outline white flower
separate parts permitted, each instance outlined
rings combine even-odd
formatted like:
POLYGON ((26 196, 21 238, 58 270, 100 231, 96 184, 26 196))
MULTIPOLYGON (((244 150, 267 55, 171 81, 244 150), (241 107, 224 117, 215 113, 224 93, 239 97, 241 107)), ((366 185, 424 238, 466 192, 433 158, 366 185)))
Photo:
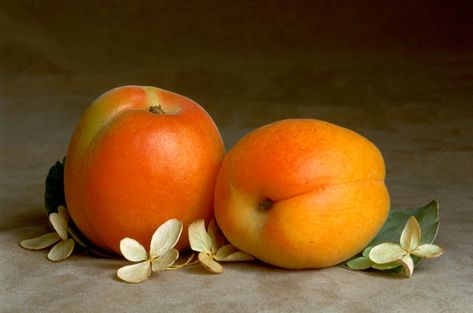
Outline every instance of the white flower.
POLYGON ((223 273, 223 268, 217 261, 249 261, 254 259, 251 255, 237 250, 232 244, 225 244, 225 240, 219 232, 216 224, 213 219, 209 224, 207 233, 205 227, 205 223, 203 219, 201 219, 193 222, 189 227, 189 239, 192 250, 199 252, 198 257, 199 262, 208 270, 214 273, 223 273))
POLYGON ((395 243, 383 243, 373 247, 369 253, 369 259, 378 264, 385 264, 393 262, 398 262, 403 266, 407 276, 411 278, 414 268, 414 262, 410 254, 423 258, 434 258, 439 256, 444 252, 442 248, 433 244, 421 244, 421 228, 415 217, 411 216, 406 224, 402 232, 400 240, 400 245, 395 243))
POLYGON ((75 244, 74 239, 69 238, 68 229, 69 216, 67 210, 64 206, 58 206, 58 213, 51 213, 49 216, 49 220, 55 231, 35 238, 24 240, 20 242, 20 246, 29 250, 41 250, 55 244, 48 254, 48 259, 52 261, 60 261, 65 259, 70 256, 73 251, 75 244))
POLYGON ((152 236, 150 247, 150 253, 148 254, 143 246, 136 240, 129 238, 125 238, 120 241, 120 250, 123 256, 128 260, 134 262, 140 262, 135 264, 122 267, 117 272, 118 277, 123 280, 130 283, 138 283, 146 279, 154 272, 168 269, 179 257, 179 251, 173 248, 177 243, 182 232, 183 227, 181 222, 175 219, 170 219, 160 226, 158 228, 152 236))

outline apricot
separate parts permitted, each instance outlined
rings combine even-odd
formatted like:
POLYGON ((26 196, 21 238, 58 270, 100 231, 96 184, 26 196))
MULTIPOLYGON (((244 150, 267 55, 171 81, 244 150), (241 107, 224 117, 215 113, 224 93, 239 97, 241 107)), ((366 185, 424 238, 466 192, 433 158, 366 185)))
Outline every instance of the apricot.
MULTIPOLYGON (((67 153, 65 164, 64 183, 66 202, 71 217, 81 232, 96 245, 104 249, 119 253, 119 243, 122 238, 129 237, 136 239, 144 246, 148 246, 153 232, 168 219, 175 218, 184 222, 184 231, 191 222, 200 218, 210 220, 213 215, 214 187, 218 170, 224 155, 224 145, 218 129, 211 118, 201 106, 186 97, 154 87, 125 86, 108 91, 93 102, 83 115, 73 134, 67 153)), ((182 250, 189 245, 185 230, 177 247, 182 250)))
POLYGON ((388 215, 390 199, 385 184, 385 167, 381 153, 373 143, 353 131, 322 121, 310 119, 291 119, 273 123, 257 129, 242 138, 226 155, 218 175, 215 194, 215 217, 224 234, 233 245, 263 261, 284 268, 295 269, 328 267, 348 259, 363 249, 382 227, 388 215))

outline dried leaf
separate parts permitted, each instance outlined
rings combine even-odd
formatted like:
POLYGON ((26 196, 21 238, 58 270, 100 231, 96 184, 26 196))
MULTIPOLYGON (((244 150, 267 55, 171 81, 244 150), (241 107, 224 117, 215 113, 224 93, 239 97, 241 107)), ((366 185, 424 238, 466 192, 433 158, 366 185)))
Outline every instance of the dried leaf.
POLYGON ((158 228, 153 235, 151 241, 150 250, 150 254, 153 258, 161 255, 167 251, 173 248, 177 243, 179 239, 182 232, 183 227, 181 222, 176 219, 170 219, 160 226, 158 228))
POLYGON ((120 250, 122 254, 126 259, 130 261, 137 262, 143 261, 147 259, 147 253, 144 247, 137 241, 131 238, 125 238, 120 241, 120 250))
POLYGON ((444 250, 440 247, 436 245, 432 244, 423 244, 412 251, 412 255, 413 254, 420 257, 430 258, 434 258, 439 256, 443 254, 444 250))
POLYGON ((200 219, 195 221, 189 225, 189 238, 191 249, 195 251, 202 252, 211 252, 212 246, 212 241, 209 235, 206 231, 205 226, 205 221, 202 219, 200 219))
POLYGON ((403 230, 401 234, 400 241, 401 246, 404 250, 411 251, 415 249, 419 246, 421 235, 421 230, 420 226, 415 217, 411 216, 413 217, 410 217, 403 230))
POLYGON ((176 261, 179 257, 179 253, 177 249, 173 249, 164 253, 163 255, 153 259, 152 262, 152 271, 154 272, 164 270, 166 269, 176 261))
POLYGON ((66 239, 68 240, 63 240, 59 241, 56 245, 55 244, 48 254, 48 259, 52 261, 61 261, 65 259, 70 256, 70 255, 73 251, 74 247, 75 244, 73 239, 66 239))
POLYGON ((151 263, 148 259, 146 261, 135 264, 122 267, 117 271, 117 276, 121 279, 127 282, 132 283, 138 283, 147 279, 151 274, 151 263))
POLYGON ((54 229, 62 240, 66 240, 68 238, 68 234, 67 229, 68 228, 67 221, 64 216, 58 213, 52 213, 49 215, 49 219, 54 229))
POLYGON ((61 240, 60 236, 55 232, 51 232, 35 238, 29 239, 24 240, 20 242, 20 246, 26 249, 31 250, 40 250, 50 246, 61 240))
POLYGON ((397 260, 407 253, 398 244, 392 243, 382 243, 372 248, 369 254, 369 258, 374 262, 379 264, 383 264, 393 262, 397 260))
POLYGON ((200 252, 198 256, 199 261, 202 266, 208 270, 213 273, 217 273, 218 274, 223 272, 223 267, 213 259, 212 255, 209 254, 204 252, 200 252))
POLYGON ((414 262, 412 258, 408 253, 407 255, 405 255, 398 260, 402 265, 404 268, 406 274, 409 278, 412 276, 414 268, 414 262))
POLYGON ((374 263, 368 258, 363 256, 350 260, 351 261, 347 262, 347 266, 352 269, 357 270, 362 270, 370 268, 374 263))

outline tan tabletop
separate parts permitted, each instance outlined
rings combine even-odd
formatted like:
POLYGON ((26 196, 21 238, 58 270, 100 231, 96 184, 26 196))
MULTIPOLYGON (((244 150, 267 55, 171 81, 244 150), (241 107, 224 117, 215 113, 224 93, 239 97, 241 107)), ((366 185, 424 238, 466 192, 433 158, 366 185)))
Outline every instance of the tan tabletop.
POLYGON ((150 7, 145 3, 114 5, 94 2, 67 6, 54 2, 11 1, 0 4, 0 198, 0 312, 391 312, 467 312, 473 309, 473 138, 473 50, 464 31, 468 15, 461 7, 411 8, 411 13, 391 16, 379 5, 364 13, 369 6, 330 6, 302 3, 294 7, 276 7, 274 2, 225 7, 207 5, 164 3, 150 7), (447 251, 441 258, 420 263, 411 279, 380 274, 356 272, 337 267, 320 270, 288 271, 260 263, 227 264, 222 275, 211 275, 197 267, 156 274, 142 284, 129 285, 116 280, 116 269, 128 263, 119 259, 103 259, 77 254, 61 263, 48 262, 45 251, 31 252, 19 248, 19 241, 47 232, 48 223, 43 207, 44 180, 50 166, 64 156, 73 128, 89 103, 104 91, 125 84, 153 85, 186 95, 204 106, 214 118, 229 149, 244 134, 257 127, 279 119, 300 117, 321 119, 353 129, 375 142, 384 155, 387 167, 387 182, 394 210, 422 206, 436 198, 440 203, 441 224, 437 242, 447 251), (411 30, 400 26, 405 22, 413 24, 411 30), (414 12, 423 12, 416 21, 414 12))

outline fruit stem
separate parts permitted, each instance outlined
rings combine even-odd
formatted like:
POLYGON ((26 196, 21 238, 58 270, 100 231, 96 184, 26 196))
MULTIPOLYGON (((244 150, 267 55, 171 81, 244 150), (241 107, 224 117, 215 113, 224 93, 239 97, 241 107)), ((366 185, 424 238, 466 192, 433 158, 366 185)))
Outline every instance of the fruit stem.
POLYGON ((273 201, 269 199, 264 199, 259 205, 259 209, 262 211, 266 211, 273 207, 273 201))
POLYGON ((156 105, 153 105, 149 107, 149 112, 156 114, 165 114, 165 112, 162 108, 160 104, 156 105))

